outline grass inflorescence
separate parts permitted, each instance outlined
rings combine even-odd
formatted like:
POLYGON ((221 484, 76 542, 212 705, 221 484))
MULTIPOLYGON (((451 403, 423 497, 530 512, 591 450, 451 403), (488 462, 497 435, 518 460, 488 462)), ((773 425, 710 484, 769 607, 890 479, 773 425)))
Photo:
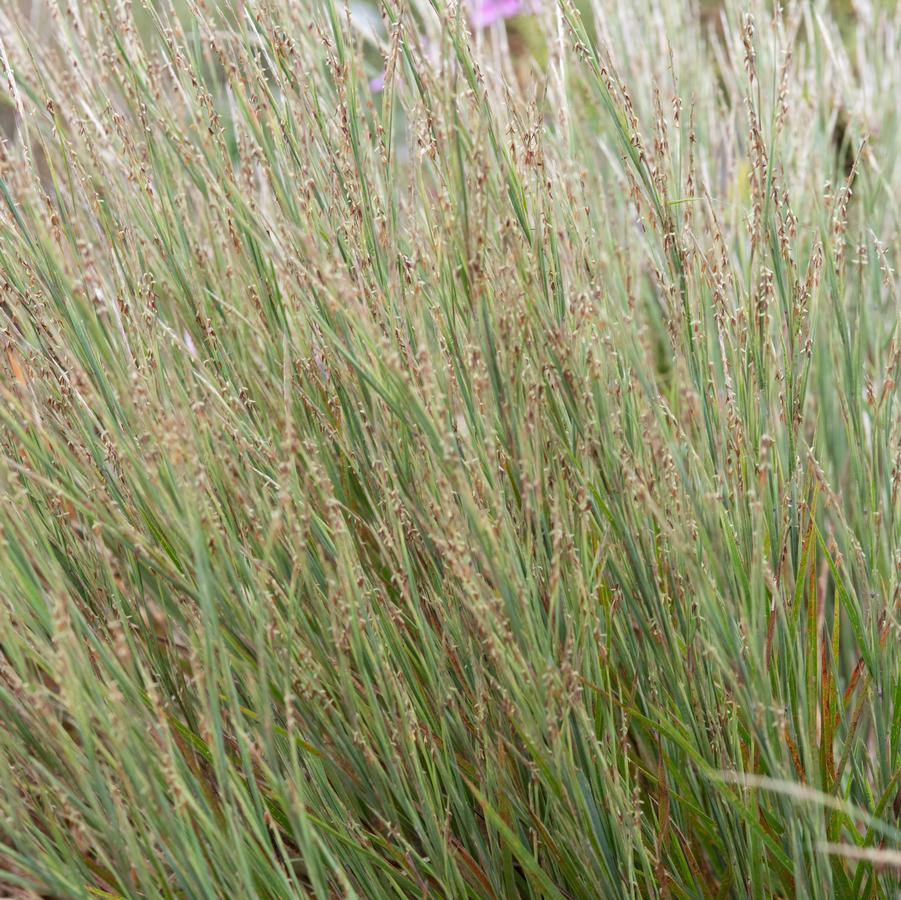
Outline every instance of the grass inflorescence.
POLYGON ((0 71, 12 127, 0 153, 0 878, 8 895, 59 897, 892 897, 901 887, 901 419, 899 415, 898 170, 901 15, 863 2, 838 25, 819 1, 698 11, 689 0, 546 2, 477 30, 466 5, 394 0, 347 9, 335 0, 161 0, 155 3, 52 0, 31 16, 6 3, 0 11, 0 71))

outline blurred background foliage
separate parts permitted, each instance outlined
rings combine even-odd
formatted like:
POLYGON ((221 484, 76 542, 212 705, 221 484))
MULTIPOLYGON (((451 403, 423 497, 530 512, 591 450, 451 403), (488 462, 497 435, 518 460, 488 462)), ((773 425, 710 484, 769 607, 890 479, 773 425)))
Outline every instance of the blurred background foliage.
MULTIPOLYGON (((535 17, 526 12, 497 23, 490 27, 503 29, 513 68, 524 80, 530 78, 536 66, 544 69, 547 53, 541 28, 535 17)), ((809 0, 810 7, 816 11, 829 12, 842 31, 846 44, 853 45, 855 24, 863 17, 869 19, 879 10, 896 8, 898 0, 809 0)), ((381 66, 379 47, 386 39, 377 0, 351 0, 347 5, 358 28, 373 78, 378 76, 381 66)), ((49 34, 50 15, 58 0, 15 0, 22 12, 20 19, 34 35, 49 34)), ((722 0, 697 0, 697 15, 704 25, 708 39, 718 40, 722 34, 725 14, 722 0)), ((189 33, 191 16, 187 0, 131 0, 138 21, 145 20, 150 34, 150 8, 164 2, 167 8, 179 14, 189 33)), ((16 130, 14 109, 5 84, 0 84, 0 139, 14 140, 16 130)), ((596 25, 598 6, 589 0, 576 0, 576 4, 588 26, 596 25)), ((837 146, 840 153, 850 153, 850 134, 846 134, 847 123, 842 121, 837 124, 836 144, 848 143, 848 147, 837 146)), ((242 0, 234 0, 233 7, 235 14, 241 12, 242 0)), ((595 36, 600 30, 596 27, 588 27, 588 33, 595 36)), ((554 0, 530 0, 534 3, 549 2, 554 0)), ((307 0, 312 6, 322 0, 307 0)))

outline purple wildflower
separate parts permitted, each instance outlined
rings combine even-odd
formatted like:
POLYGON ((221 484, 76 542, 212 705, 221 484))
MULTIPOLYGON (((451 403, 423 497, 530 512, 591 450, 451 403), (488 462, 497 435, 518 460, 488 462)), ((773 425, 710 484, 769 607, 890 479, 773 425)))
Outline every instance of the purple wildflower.
POLYGON ((380 74, 370 80, 369 85, 370 90, 374 93, 378 93, 385 89, 385 82, 386 72, 383 70, 380 74))
POLYGON ((473 26, 477 28, 487 27, 497 21, 515 16, 523 12, 524 6, 523 0, 470 0, 470 6, 473 26))

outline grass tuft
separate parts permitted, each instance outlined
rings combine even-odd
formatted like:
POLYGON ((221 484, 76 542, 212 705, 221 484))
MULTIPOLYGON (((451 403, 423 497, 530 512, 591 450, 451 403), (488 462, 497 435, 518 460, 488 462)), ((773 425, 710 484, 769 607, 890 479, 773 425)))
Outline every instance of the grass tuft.
POLYGON ((894 897, 901 888, 901 345, 899 335, 901 12, 862 2, 836 20, 821 1, 698 10, 690 0, 562 0, 523 7, 523 15, 474 30, 470 4, 260 0, 47 0, 27 16, 14 2, 0 7, 0 70, 10 125, 0 162, 0 888, 27 897, 894 897))

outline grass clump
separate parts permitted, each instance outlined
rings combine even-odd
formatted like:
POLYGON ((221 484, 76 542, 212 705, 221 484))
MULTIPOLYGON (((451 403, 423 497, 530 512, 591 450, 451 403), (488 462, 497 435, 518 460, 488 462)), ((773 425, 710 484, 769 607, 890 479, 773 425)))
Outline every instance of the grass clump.
POLYGON ((512 25, 471 30, 467 8, 383 0, 376 17, 323 2, 55 3, 36 18, 0 10, 0 61, 16 125, 0 156, 0 530, 0 880, 9 894, 61 897, 892 897, 899 889, 901 782, 901 544, 897 222, 901 18, 863 4, 843 37, 822 3, 727 8, 712 21, 685 1, 541 5, 512 25), (385 67, 385 90, 367 85, 385 67))

